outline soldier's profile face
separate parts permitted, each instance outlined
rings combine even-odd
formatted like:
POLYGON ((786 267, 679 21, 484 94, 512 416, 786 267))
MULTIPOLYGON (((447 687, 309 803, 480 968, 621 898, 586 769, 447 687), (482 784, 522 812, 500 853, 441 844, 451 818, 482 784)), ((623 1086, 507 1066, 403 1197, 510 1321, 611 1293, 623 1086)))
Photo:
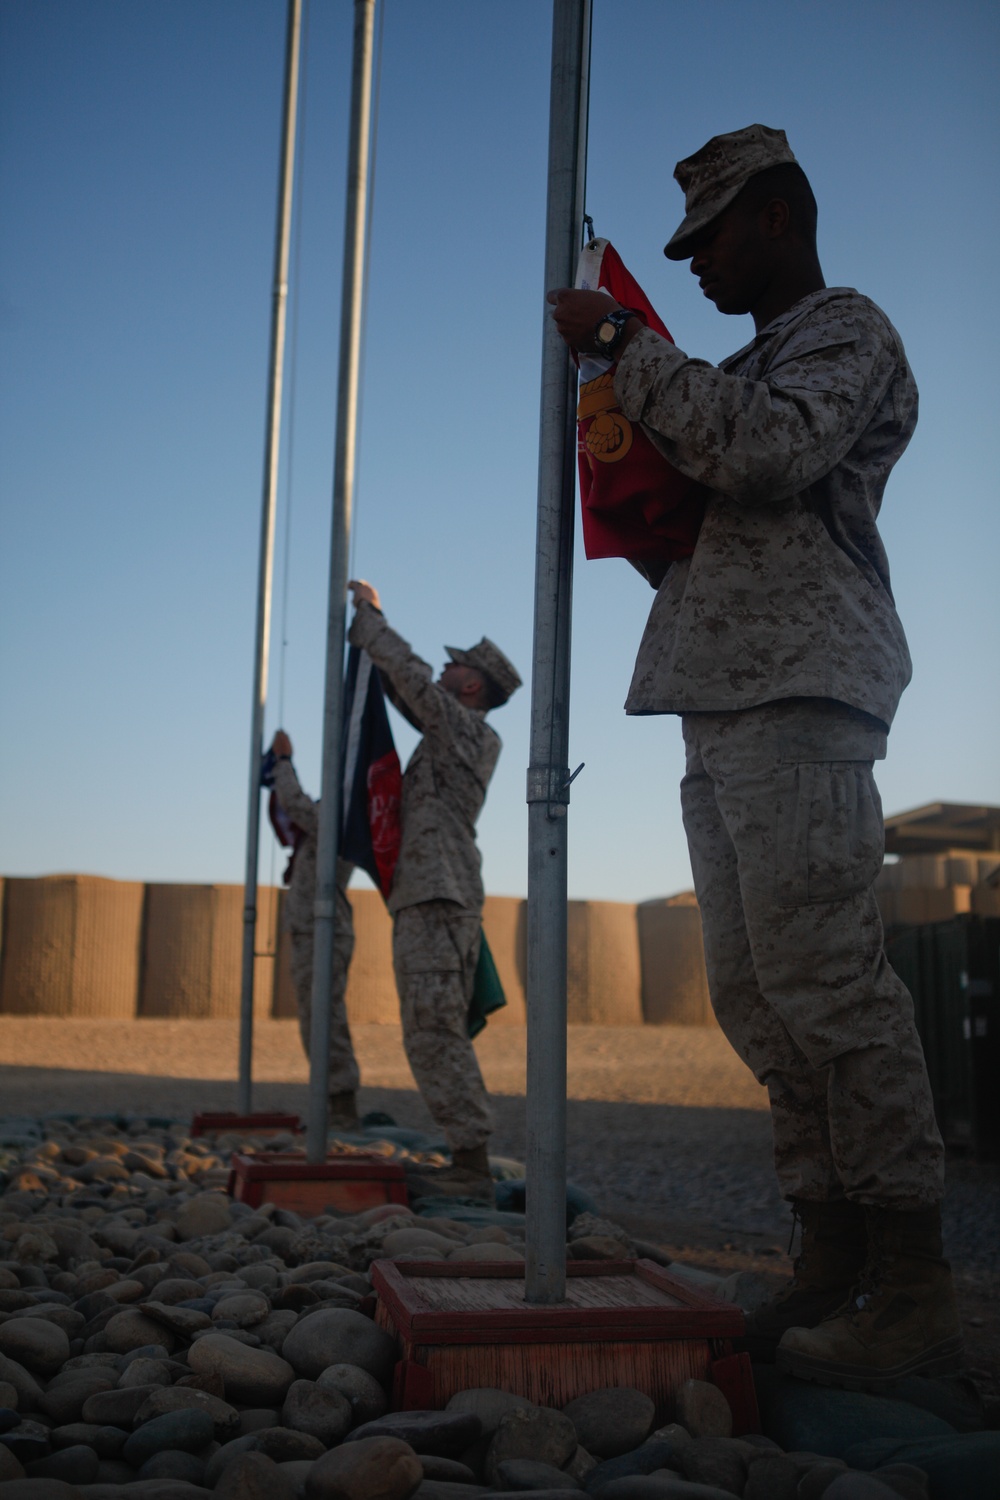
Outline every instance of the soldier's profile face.
POLYGON ((762 231, 759 214, 750 213, 733 203, 707 226, 695 243, 689 268, 697 278, 705 296, 714 302, 720 312, 731 315, 750 312, 767 284, 770 267, 769 241, 762 231))
POLYGON ((438 681, 446 690, 456 695, 460 692, 469 669, 453 661, 448 661, 442 669, 438 681))

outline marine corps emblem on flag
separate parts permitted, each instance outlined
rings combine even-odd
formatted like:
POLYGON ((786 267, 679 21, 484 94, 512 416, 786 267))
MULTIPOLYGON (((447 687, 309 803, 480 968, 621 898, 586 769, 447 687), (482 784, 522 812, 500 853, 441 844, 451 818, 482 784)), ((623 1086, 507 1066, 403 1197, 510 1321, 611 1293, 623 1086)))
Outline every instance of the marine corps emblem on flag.
POLYGON ((633 426, 619 409, 614 389, 613 375, 608 373, 580 385, 578 418, 581 428, 581 445, 593 461, 613 464, 626 456, 632 447, 633 426), (587 425, 583 431, 584 421, 587 425))
MULTIPOLYGON (((622 557, 637 563, 661 565, 692 555, 704 511, 704 488, 678 471, 668 462, 639 424, 633 424, 620 409, 614 387, 615 364, 592 353, 577 356, 581 380, 577 413, 579 465, 584 547, 588 558, 622 557)), ((608 240, 596 237, 583 248, 575 284, 582 288, 606 290, 623 306, 634 310, 653 331, 672 342, 670 334, 608 240)))

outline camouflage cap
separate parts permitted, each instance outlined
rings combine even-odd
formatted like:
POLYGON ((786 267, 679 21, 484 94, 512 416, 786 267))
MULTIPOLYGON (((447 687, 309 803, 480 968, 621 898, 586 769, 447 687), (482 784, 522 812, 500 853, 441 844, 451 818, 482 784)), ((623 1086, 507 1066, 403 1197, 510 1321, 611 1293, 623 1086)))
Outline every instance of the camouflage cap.
POLYGON ((522 684, 522 680, 511 662, 490 639, 483 637, 477 644, 465 650, 448 646, 444 647, 452 662, 474 668, 489 678, 503 696, 500 702, 505 702, 522 684))
POLYGON ((673 260, 683 260, 692 254, 691 243, 698 234, 733 201, 751 177, 771 167, 796 161, 783 131, 755 124, 737 131, 712 137, 698 152, 676 164, 674 176, 685 194, 686 216, 664 249, 664 255, 673 260))

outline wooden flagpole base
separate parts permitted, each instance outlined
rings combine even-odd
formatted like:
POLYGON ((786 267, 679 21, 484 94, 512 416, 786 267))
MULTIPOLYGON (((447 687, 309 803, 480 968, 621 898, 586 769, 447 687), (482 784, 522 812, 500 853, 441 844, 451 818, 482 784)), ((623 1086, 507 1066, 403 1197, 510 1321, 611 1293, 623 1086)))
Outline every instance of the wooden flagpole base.
POLYGON ((741 1309, 708 1296, 646 1259, 631 1262, 568 1262, 566 1300, 556 1307, 526 1304, 523 1266, 508 1262, 375 1262, 370 1269, 378 1300, 376 1321, 401 1341, 401 1357, 395 1373, 393 1403, 396 1409, 441 1409, 458 1390, 487 1386, 522 1395, 538 1404, 562 1408, 575 1397, 605 1387, 628 1386, 644 1391, 656 1403, 656 1425, 673 1420, 676 1390, 688 1379, 714 1380, 731 1404, 735 1434, 759 1432, 759 1419, 748 1355, 733 1353, 732 1341, 745 1331, 741 1309))
POLYGON ((330 1154, 323 1163, 309 1163, 302 1154, 287 1152, 260 1152, 253 1155, 233 1154, 227 1191, 233 1198, 255 1208, 266 1201, 308 1217, 316 1217, 331 1207, 341 1212, 356 1213, 387 1203, 407 1206, 408 1198, 403 1167, 378 1156, 360 1153, 330 1154))

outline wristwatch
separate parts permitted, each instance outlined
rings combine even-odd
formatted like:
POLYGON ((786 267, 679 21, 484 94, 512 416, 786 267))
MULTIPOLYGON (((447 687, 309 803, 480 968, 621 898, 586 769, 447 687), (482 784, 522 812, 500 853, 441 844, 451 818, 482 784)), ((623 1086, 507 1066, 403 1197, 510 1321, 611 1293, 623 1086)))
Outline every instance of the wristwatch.
POLYGON ((629 320, 637 315, 632 309, 622 308, 613 311, 603 316, 595 326, 594 337, 598 352, 606 358, 612 358, 621 340, 625 326, 629 320))

